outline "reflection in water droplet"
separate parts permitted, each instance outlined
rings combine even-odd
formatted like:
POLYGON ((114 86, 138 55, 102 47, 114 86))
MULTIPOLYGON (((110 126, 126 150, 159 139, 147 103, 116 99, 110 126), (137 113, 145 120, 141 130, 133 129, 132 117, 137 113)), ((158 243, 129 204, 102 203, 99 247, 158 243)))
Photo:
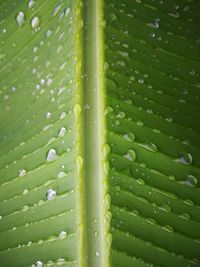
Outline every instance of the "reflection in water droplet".
POLYGON ((59 239, 63 239, 67 237, 67 232, 65 231, 61 231, 59 235, 59 239))
POLYGON ((190 165, 188 164, 192 164, 192 158, 191 154, 187 153, 186 153, 182 155, 181 156, 177 161, 183 164, 190 165))
POLYGON ((19 172, 18 176, 21 177, 25 176, 26 174, 26 170, 25 169, 21 169, 20 171, 19 169, 19 172))
POLYGON ((33 265, 31 266, 34 267, 43 267, 43 263, 40 261, 35 261, 37 262, 33 265))
POLYGON ((71 10, 70 10, 69 6, 68 8, 66 8, 64 12, 66 17, 67 16, 69 15, 71 10))
POLYGON ((135 135, 134 134, 130 132, 130 133, 123 135, 123 137, 126 141, 131 142, 133 142, 135 139, 135 135))
POLYGON ((145 144, 141 143, 139 145, 143 147, 147 150, 153 152, 157 152, 158 150, 157 146, 154 144, 153 143, 147 144, 143 143, 145 144))
POLYGON ((100 255, 100 254, 97 250, 95 254, 98 258, 100 255))
POLYGON ((53 161, 57 158, 57 154, 55 149, 50 149, 47 154, 47 161, 50 161, 48 162, 53 161))
POLYGON ((20 27, 24 24, 25 20, 25 16, 23 12, 21 11, 19 11, 16 17, 16 21, 19 27, 20 27))
POLYGON ((35 16, 31 21, 31 26, 33 29, 37 29, 38 28, 40 24, 40 20, 39 17, 35 16))
POLYGON ((188 175, 186 179, 183 183, 188 186, 193 187, 197 186, 197 178, 192 175, 188 175))
POLYGON ((136 154, 134 150, 130 149, 127 154, 123 156, 125 158, 129 160, 130 161, 135 161, 136 157, 136 154))
POLYGON ((28 8, 33 8, 34 4, 35 6, 35 1, 33 0, 29 0, 28 4, 28 8))
POLYGON ((46 197, 48 201, 50 201, 54 199, 55 199, 56 195, 56 191, 55 191, 51 189, 50 188, 47 192, 46 197))
POLYGON ((59 135, 60 137, 64 137, 66 132, 66 128, 65 127, 61 127, 61 129, 59 131, 59 135))

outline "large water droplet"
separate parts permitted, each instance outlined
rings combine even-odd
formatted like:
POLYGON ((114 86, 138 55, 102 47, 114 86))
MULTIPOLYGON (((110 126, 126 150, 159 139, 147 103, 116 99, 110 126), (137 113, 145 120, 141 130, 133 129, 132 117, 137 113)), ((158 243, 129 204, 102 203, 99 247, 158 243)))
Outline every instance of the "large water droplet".
POLYGON ((136 154, 134 150, 130 149, 127 154, 126 153, 123 157, 129 160, 130 161, 135 161, 136 157, 136 154))
POLYGON ((183 183, 188 186, 193 187, 197 186, 197 178, 192 175, 188 175, 186 179, 183 183))
POLYGON ((148 150, 152 152, 154 152, 158 151, 157 146, 154 144, 153 143, 147 144, 143 143, 145 144, 140 143, 139 145, 143 147, 147 150, 148 150))
POLYGON ((39 17, 35 16, 31 21, 31 26, 33 29, 37 29, 38 28, 40 24, 40 20, 39 17))
POLYGON ((16 21, 19 27, 20 27, 24 24, 25 20, 25 16, 23 12, 21 11, 19 11, 16 17, 16 21))
POLYGON ((192 158, 191 154, 187 153, 186 153, 182 155, 181 156, 178 160, 178 162, 183 163, 181 164, 186 164, 187 165, 192 164, 192 158))
POLYGON ((55 199, 56 195, 56 191, 52 190, 54 189, 49 189, 47 192, 46 197, 48 201, 52 201, 51 200, 55 199))
POLYGON ((48 162, 53 161, 57 158, 57 154, 55 149, 50 149, 47 154, 47 161, 50 161, 48 162))
POLYGON ((159 23, 160 19, 156 19, 156 17, 153 21, 153 22, 148 23, 147 25, 152 28, 156 29, 159 28, 159 23))

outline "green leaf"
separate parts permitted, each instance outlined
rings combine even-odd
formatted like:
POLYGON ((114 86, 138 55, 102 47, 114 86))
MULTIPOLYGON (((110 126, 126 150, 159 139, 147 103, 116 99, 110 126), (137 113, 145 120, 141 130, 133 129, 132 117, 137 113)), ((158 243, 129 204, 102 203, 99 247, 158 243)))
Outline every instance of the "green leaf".
POLYGON ((0 4, 1 16, 1 37, 0 142, 0 266, 5 267, 49 266, 82 267, 173 267, 200 267, 200 129, 199 125, 200 113, 200 47, 199 42, 200 4, 197 0, 167 1, 141 0, 111 0, 107 1, 95 0, 9 1, 2 0, 0 4))

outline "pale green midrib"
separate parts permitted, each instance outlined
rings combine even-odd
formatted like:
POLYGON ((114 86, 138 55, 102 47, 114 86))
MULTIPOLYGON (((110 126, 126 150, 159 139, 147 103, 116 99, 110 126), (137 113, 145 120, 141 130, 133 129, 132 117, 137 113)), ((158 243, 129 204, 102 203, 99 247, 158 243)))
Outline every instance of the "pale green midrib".
POLYGON ((95 0, 86 0, 84 3, 84 20, 85 24, 84 31, 84 109, 84 126, 85 162, 85 193, 86 235, 86 267, 98 267, 107 266, 105 243, 105 226, 103 201, 105 194, 103 184, 103 179, 105 175, 102 166, 103 159, 102 150, 104 139, 103 110, 102 89, 102 62, 101 60, 103 56, 101 49, 101 27, 100 23, 101 17, 101 1, 95 0))

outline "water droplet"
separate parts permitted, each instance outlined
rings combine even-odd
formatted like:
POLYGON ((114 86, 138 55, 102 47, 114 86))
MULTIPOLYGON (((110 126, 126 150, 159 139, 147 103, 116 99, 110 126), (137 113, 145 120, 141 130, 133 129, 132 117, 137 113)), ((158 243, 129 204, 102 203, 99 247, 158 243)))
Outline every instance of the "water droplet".
POLYGON ((65 239, 67 236, 67 232, 65 231, 61 231, 59 235, 59 239, 65 239))
POLYGON ((31 21, 31 26, 33 29, 37 29, 38 28, 40 24, 40 20, 39 17, 35 16, 31 21))
POLYGON ((119 112, 116 116, 116 118, 120 118, 121 119, 125 118, 125 113, 123 112, 119 112))
POLYGON ((142 121, 138 121, 136 124, 141 127, 144 125, 142 121))
POLYGON ((109 114, 109 113, 113 112, 113 108, 111 107, 106 107, 105 111, 105 115, 109 114))
POLYGON ((136 157, 136 154, 134 150, 130 149, 127 154, 123 156, 125 158, 129 160, 130 161, 135 161, 136 157))
POLYGON ((24 177, 26 174, 26 170, 25 169, 21 169, 20 171, 19 169, 19 173, 18 176, 20 177, 24 177))
POLYGON ((123 137, 126 141, 131 142, 133 142, 135 139, 135 135, 134 134, 130 132, 130 133, 123 135, 123 137))
POLYGON ((189 221, 190 219, 190 215, 188 213, 184 213, 180 215, 179 216, 179 217, 185 220, 189 221))
POLYGON ((160 19, 158 18, 159 19, 156 18, 152 21, 154 22, 147 23, 148 26, 152 28, 157 29, 159 28, 159 23, 160 19))
POLYGON ((147 150, 153 152, 157 152, 158 150, 157 146, 154 144, 153 143, 147 144, 143 143, 145 144, 140 143, 139 145, 143 147, 147 150))
POLYGON ((51 116, 51 113, 49 112, 46 113, 46 117, 48 120, 51 116))
POLYGON ((23 194, 23 195, 27 195, 29 192, 29 190, 28 189, 24 189, 23 194))
POLYGON ((68 8, 66 8, 64 12, 65 16, 68 16, 69 15, 71 10, 70 10, 69 6, 68 8))
POLYGON ((163 229, 168 232, 172 233, 174 230, 171 226, 167 225, 162 227, 164 228, 163 229))
POLYGON ((117 16, 113 13, 111 13, 110 16, 112 22, 116 20, 117 20, 117 16))
POLYGON ((58 134, 60 137, 64 137, 66 132, 66 128, 65 127, 61 127, 59 131, 59 134, 58 134))
POLYGON ((101 254, 97 251, 96 250, 95 254, 98 258, 100 255, 101 254))
POLYGON ((181 156, 177 161, 183 164, 187 165, 192 164, 192 158, 191 154, 187 153, 186 153, 182 155, 181 156))
POLYGON ((56 191, 52 190, 54 189, 49 189, 47 192, 46 197, 48 201, 52 201, 51 200, 55 199, 56 195, 56 191))
POLYGON ((60 116, 60 119, 64 119, 66 116, 67 115, 66 112, 62 112, 60 116))
POLYGON ((183 183, 188 186, 193 187, 197 186, 197 178, 192 175, 188 175, 186 179, 183 183))
POLYGON ((23 12, 21 11, 19 11, 16 17, 16 21, 19 27, 21 27, 25 22, 25 16, 23 12))
POLYGON ((48 162, 53 161, 57 158, 57 154, 55 149, 50 149, 47 154, 47 161, 50 161, 48 162))
POLYGON ((28 8, 33 8, 34 4, 35 6, 35 1, 33 0, 29 0, 28 4, 28 8))
POLYGON ((43 267, 43 263, 40 261, 35 261, 37 262, 33 265, 31 266, 34 267, 43 267))
POLYGON ((62 5, 60 4, 59 4, 54 8, 53 12, 53 16, 56 16, 60 10, 62 5))

